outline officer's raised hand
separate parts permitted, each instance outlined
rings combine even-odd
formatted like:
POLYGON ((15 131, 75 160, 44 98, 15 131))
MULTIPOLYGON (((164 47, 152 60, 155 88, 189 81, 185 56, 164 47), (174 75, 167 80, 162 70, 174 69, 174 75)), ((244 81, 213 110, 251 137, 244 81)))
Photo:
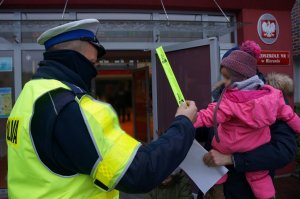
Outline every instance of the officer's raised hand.
POLYGON ((196 120, 197 114, 197 108, 194 101, 186 101, 181 104, 177 110, 175 117, 176 116, 183 115, 189 118, 193 124, 196 120))

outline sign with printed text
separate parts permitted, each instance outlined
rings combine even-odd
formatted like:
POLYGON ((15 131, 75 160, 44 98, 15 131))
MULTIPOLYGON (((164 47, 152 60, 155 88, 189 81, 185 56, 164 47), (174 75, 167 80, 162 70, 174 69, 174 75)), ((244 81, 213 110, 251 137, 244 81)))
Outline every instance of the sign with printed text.
POLYGON ((257 61, 257 64, 260 65, 289 65, 290 63, 290 53, 287 51, 262 51, 260 56, 257 61))

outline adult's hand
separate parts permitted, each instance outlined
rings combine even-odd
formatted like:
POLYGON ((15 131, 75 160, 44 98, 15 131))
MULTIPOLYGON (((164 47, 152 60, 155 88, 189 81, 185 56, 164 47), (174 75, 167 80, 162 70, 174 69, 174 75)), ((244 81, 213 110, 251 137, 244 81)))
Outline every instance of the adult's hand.
POLYGON ((219 166, 232 165, 232 163, 233 165, 232 156, 227 154, 223 154, 213 149, 208 152, 208 153, 204 155, 203 160, 206 165, 212 167, 219 166))
POLYGON ((193 124, 196 120, 197 116, 197 108, 194 101, 186 101, 181 104, 177 110, 175 117, 176 116, 183 115, 189 118, 193 124))

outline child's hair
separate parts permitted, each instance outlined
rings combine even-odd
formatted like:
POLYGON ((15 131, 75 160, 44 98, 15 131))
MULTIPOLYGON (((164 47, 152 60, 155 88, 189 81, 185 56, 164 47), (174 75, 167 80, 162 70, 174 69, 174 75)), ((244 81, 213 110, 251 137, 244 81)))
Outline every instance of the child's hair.
POLYGON ((280 73, 276 73, 272 72, 274 73, 269 73, 266 78, 267 84, 268 84, 282 91, 283 95, 287 97, 293 95, 293 81, 288 75, 280 73))

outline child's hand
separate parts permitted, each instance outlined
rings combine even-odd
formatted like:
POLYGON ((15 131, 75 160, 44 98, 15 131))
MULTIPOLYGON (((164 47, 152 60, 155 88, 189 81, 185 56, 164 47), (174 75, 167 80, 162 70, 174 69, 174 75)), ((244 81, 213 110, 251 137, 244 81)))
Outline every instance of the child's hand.
POLYGON ((204 155, 203 160, 206 165, 210 167, 220 166, 231 165, 233 164, 232 157, 231 155, 223 154, 213 149, 208 152, 208 153, 204 155))
POLYGON ((197 108, 194 101, 186 101, 181 104, 177 110, 175 117, 176 116, 183 115, 189 118, 193 124, 196 120, 197 116, 197 108))

